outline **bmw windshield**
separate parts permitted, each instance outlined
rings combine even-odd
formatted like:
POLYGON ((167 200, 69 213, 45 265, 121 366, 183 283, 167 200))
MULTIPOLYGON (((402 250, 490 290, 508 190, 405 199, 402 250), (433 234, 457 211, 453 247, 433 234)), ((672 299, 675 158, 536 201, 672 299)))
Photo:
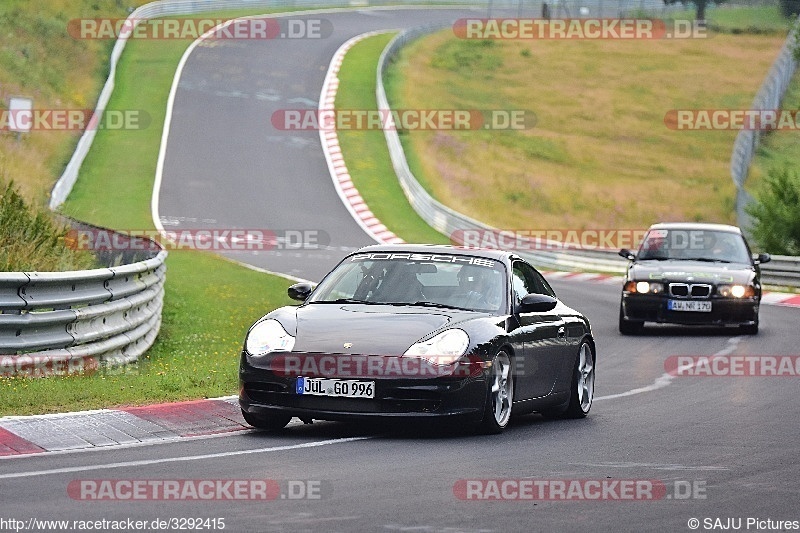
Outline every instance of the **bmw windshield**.
POLYGON ((637 260, 679 260, 730 263, 750 263, 750 254, 742 236, 731 232, 707 230, 671 229, 653 229, 647 234, 637 255, 637 260))

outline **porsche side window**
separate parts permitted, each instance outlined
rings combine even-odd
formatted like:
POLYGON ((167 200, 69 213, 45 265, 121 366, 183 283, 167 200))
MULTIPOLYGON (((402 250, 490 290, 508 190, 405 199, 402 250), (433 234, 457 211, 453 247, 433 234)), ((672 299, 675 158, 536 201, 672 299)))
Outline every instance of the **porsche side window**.
POLYGON ((525 295, 533 293, 538 294, 543 294, 555 297, 555 293, 543 277, 539 274, 531 267, 525 263, 519 261, 514 263, 512 271, 512 288, 515 304, 519 303, 525 295))
POLYGON ((514 302, 513 301, 515 308, 520 303, 522 299, 527 293, 524 276, 520 269, 518 267, 519 263, 514 265, 512 272, 512 290, 514 302))
POLYGON ((531 282, 534 288, 533 293, 548 295, 553 297, 557 297, 554 291, 540 273, 531 268, 527 265, 523 264, 524 269, 528 271, 530 276, 532 277, 531 282))

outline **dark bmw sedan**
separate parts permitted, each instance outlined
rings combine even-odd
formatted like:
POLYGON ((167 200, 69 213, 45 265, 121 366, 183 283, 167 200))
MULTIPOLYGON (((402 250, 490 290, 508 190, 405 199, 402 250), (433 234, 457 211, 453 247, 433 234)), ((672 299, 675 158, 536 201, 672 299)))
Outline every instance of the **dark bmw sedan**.
POLYGON ((624 249, 619 254, 631 261, 624 282, 619 313, 619 331, 624 334, 633 334, 641 330, 645 322, 721 326, 737 326, 746 334, 758 333, 761 290, 759 265, 770 260, 769 254, 752 255, 746 241, 739 228, 727 225, 691 223, 660 223, 650 227, 637 253, 624 249))
POLYGON ((505 252, 426 245, 368 246, 344 258, 316 287, 302 283, 289 287, 289 295, 303 304, 277 309, 258 320, 247 333, 240 363, 240 404, 245 421, 258 428, 281 429, 295 416, 302 420, 395 417, 456 420, 486 434, 503 431, 513 414, 539 412, 547 416, 577 418, 588 415, 594 395, 595 346, 588 320, 580 313, 564 305, 538 271, 518 256, 505 252))

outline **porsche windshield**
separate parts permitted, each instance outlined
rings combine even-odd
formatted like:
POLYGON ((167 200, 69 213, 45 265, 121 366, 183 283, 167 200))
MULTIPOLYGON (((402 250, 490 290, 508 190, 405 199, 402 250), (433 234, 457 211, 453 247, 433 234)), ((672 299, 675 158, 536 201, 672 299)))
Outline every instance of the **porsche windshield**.
POLYGON ((506 277, 504 265, 496 260, 469 256, 396 253, 363 253, 349 257, 321 282, 308 301, 314 303, 352 303, 406 305, 417 305, 488 312, 500 312, 506 306, 506 277))
POLYGON ((747 247, 741 235, 732 232, 709 230, 668 229, 654 229, 647 234, 637 256, 637 260, 688 260, 730 263, 750 263, 750 257, 747 247))

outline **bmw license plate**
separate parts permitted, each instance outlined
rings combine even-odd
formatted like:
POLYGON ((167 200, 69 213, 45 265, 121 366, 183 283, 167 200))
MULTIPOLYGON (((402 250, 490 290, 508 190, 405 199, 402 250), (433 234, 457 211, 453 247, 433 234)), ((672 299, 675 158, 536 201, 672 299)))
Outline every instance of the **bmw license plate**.
POLYGON ((712 302, 708 301, 694 301, 672 300, 668 300, 668 310, 675 311, 702 312, 711 312, 712 308, 712 302))
POLYGON ((298 377, 296 384, 296 393, 299 395, 311 395, 354 398, 375 398, 375 381, 348 380, 321 378, 298 377))

